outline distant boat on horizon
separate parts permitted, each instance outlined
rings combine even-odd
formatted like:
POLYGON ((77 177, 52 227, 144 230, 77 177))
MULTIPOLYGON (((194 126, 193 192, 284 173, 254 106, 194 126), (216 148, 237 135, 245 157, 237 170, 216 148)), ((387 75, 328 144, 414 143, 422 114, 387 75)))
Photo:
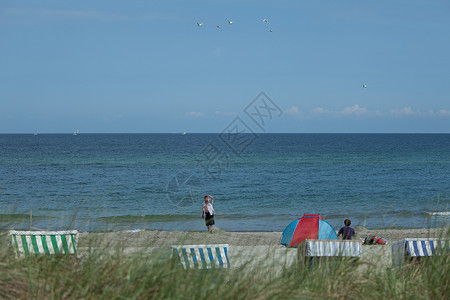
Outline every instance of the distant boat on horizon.
POLYGON ((182 133, 182 135, 186 135, 187 134, 184 130, 182 133))
POLYGON ((35 136, 39 135, 38 134, 36 130, 33 135, 35 136))
POLYGON ((76 135, 80 132, 78 131, 80 130, 76 129, 73 134, 74 135, 76 135))

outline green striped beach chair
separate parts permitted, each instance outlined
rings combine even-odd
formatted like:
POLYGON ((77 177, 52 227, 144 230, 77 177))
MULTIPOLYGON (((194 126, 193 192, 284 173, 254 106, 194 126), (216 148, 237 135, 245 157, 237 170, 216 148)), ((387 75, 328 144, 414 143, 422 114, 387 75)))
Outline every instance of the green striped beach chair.
POLYGON ((78 231, 74 230, 70 231, 18 231, 12 230, 8 233, 11 237, 12 245, 16 252, 17 256, 22 257, 26 255, 33 254, 77 254, 78 231))

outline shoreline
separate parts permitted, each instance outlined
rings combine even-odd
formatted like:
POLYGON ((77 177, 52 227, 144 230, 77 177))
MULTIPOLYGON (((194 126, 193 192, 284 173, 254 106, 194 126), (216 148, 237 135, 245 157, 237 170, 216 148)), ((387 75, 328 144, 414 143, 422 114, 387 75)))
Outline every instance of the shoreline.
MULTIPOLYGON (((124 232, 153 231, 182 232, 203 232, 207 230, 202 228, 203 229, 174 229, 166 228, 168 229, 163 229, 144 227, 135 228, 126 226, 115 229, 107 229, 91 230, 72 228, 53 228, 47 229, 39 227, 25 227, 17 226, 19 227, 9 226, 9 228, 0 228, 0 234, 6 232, 10 230, 29 231, 29 230, 44 231, 77 230, 81 233, 101 233, 124 232)), ((422 231, 426 230, 431 231, 441 230, 450 228, 450 224, 447 225, 444 223, 437 226, 421 227, 403 227, 405 226, 393 227, 393 226, 370 228, 372 227, 365 227, 357 225, 353 227, 357 232, 360 231, 364 232, 369 231, 377 231, 375 232, 384 231, 422 231)), ((246 233, 250 232, 255 233, 260 233, 283 232, 276 230, 232 230, 223 230, 222 229, 215 227, 221 231, 233 233, 246 233)), ((339 230, 334 230, 337 232, 339 230)))

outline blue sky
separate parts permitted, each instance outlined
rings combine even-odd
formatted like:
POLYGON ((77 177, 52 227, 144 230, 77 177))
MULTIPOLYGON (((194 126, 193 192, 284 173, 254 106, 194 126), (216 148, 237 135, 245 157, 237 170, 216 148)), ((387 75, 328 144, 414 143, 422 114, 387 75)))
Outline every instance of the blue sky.
POLYGON ((221 132, 238 116, 254 131, 259 131, 246 117, 244 110, 263 90, 282 110, 282 115, 267 120, 264 130, 268 132, 450 132, 450 0, 370 1, 366 0, 350 1, 125 1, 2 1, 0 8, 0 133, 70 133, 77 129, 82 133, 101 132, 221 132))

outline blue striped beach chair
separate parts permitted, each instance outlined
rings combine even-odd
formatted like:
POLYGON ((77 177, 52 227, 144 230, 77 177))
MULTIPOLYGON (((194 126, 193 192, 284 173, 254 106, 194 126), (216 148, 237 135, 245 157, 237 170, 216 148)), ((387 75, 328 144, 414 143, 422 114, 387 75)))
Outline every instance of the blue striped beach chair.
POLYGON ((406 258, 423 257, 427 257, 437 255, 441 255, 450 249, 450 242, 448 239, 428 238, 408 238, 392 243, 392 264, 398 266, 403 264, 406 258))
POLYGON ((212 245, 176 245, 171 247, 178 257, 184 269, 217 269, 230 268, 230 262, 228 256, 228 244, 216 244, 212 245))
POLYGON ((11 230, 9 233, 12 245, 16 252, 17 256, 22 257, 26 255, 35 254, 77 254, 78 231, 74 230, 70 231, 19 231, 11 230))

